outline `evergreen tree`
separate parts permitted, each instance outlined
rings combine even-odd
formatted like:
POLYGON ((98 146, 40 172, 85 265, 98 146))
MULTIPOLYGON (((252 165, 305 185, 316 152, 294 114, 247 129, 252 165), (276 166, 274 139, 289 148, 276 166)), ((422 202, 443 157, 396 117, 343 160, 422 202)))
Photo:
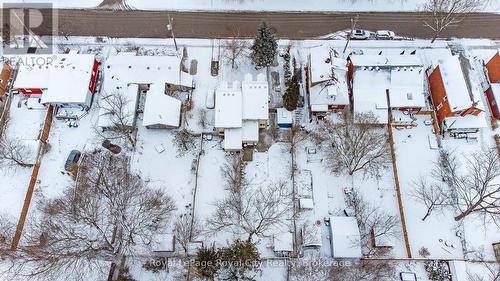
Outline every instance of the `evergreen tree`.
POLYGON ((291 47, 289 44, 285 50, 285 51, 283 54, 279 55, 283 58, 284 62, 283 69, 284 67, 284 73, 285 85, 287 85, 288 84, 290 80, 292 75, 291 71, 290 66, 291 55, 290 54, 291 47))
POLYGON ((251 48, 251 57, 256 69, 260 69, 271 66, 275 61, 277 53, 277 42, 274 37, 274 33, 268 25, 264 21, 259 27, 253 44, 251 48))
POLYGON ((221 259, 224 264, 224 273, 223 280, 254 280, 254 277, 260 266, 260 256, 258 250, 252 242, 247 240, 244 241, 236 240, 228 247, 221 250, 221 259))
POLYGON ((431 261, 427 261, 429 262, 425 262, 424 267, 427 273, 429 280, 436 281, 445 281, 449 280, 449 278, 450 274, 447 266, 445 262, 431 261))
POLYGON ((195 260, 195 264, 196 270, 199 276, 206 279, 210 280, 214 280, 218 273, 220 269, 220 251, 214 248, 209 248, 203 247, 198 250, 195 260))
POLYGON ((284 95, 283 96, 283 104, 285 108, 289 111, 292 111, 296 109, 298 105, 300 97, 300 89, 298 75, 296 74, 297 75, 293 75, 287 86, 287 88, 284 95))

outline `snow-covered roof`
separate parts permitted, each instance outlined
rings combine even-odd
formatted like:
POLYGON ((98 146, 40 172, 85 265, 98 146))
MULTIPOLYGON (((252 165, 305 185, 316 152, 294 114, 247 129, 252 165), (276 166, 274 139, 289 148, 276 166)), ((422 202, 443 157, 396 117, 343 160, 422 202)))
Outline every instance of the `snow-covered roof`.
POLYGON ((333 252, 333 257, 352 258, 360 258, 361 256, 360 234, 356 219, 353 217, 330 217, 331 239, 332 246, 333 252))
POLYGON ((258 142, 259 138, 259 125, 258 121, 252 120, 245 120, 243 121, 242 130, 242 141, 245 142, 258 142))
POLYGON ((227 150, 241 150, 242 148, 242 128, 228 128, 224 130, 224 149, 227 150))
POLYGON ((291 232, 285 232, 274 236, 274 251, 278 252, 285 251, 289 252, 293 251, 293 236, 291 232))
POLYGON ((351 55, 349 58, 353 65, 357 67, 363 66, 374 67, 382 67, 387 66, 392 67, 417 66, 421 66, 423 65, 419 57, 415 55, 351 55))
POLYGON ((269 101, 269 93, 267 80, 264 74, 261 73, 257 75, 256 80, 254 80, 252 75, 250 74, 245 75, 245 79, 242 83, 243 105, 242 103, 243 110, 243 114, 242 118, 245 120, 268 120, 268 113, 269 109, 268 105, 269 101))
POLYGON ((238 80, 230 84, 225 81, 221 82, 215 93, 215 127, 224 129, 225 138, 224 147, 227 150, 233 150, 242 149, 242 142, 258 142, 259 136, 259 120, 268 120, 268 114, 269 108, 268 104, 269 100, 268 86, 266 78, 264 74, 258 74, 255 80, 251 74, 247 74, 241 86, 238 80))
POLYGON ((424 93, 424 70, 420 67, 398 67, 391 70, 391 74, 389 90, 390 106, 393 107, 425 107, 426 103, 424 93))
POLYGON ((150 84, 150 83, 159 82, 188 87, 192 87, 193 77, 187 73, 181 71, 181 58, 177 56, 139 56, 131 52, 125 52, 112 56, 107 60, 104 68, 105 74, 105 78, 104 87, 106 88, 108 84, 125 83, 150 84))
POLYGON ((156 238, 157 242, 156 240, 157 245, 154 249, 155 252, 173 252, 174 250, 174 235, 171 233, 165 233, 163 234, 159 234, 156 238))
POLYGON ((387 92, 390 86, 390 72, 382 70, 371 70, 357 69, 354 73, 353 82, 354 112, 359 113, 365 113, 372 112, 377 117, 380 124, 387 124, 388 120, 388 115, 387 92))
POLYGON ((165 94, 165 84, 159 83, 154 83, 150 88, 146 95, 146 99, 144 109, 143 124, 144 126, 159 125, 163 125, 171 127, 179 127, 180 122, 181 101, 165 94))
POLYGON ((488 126, 486 119, 486 115, 485 112, 481 112, 476 116, 470 114, 463 116, 458 116, 448 117, 443 120, 445 120, 447 129, 473 129, 484 128, 488 126))
POLYGON ((495 100, 498 104, 500 101, 500 83, 493 83, 492 85, 491 83, 491 89, 495 100))
POLYGON ((316 223, 310 222, 306 222, 308 223, 305 223, 302 230, 303 246, 306 247, 320 247, 322 246, 321 225, 316 223))
POLYGON ((299 201, 299 205, 301 209, 310 209, 308 210, 314 209, 314 202, 312 198, 300 198, 299 201))
POLYGON ((331 48, 325 45, 321 45, 310 49, 310 61, 311 83, 316 83, 329 80, 331 79, 332 73, 338 71, 343 72, 347 72, 347 60, 335 57, 331 48))
POLYGON ((234 81, 231 86, 226 82, 222 82, 216 90, 215 103, 215 128, 242 128, 242 92, 238 81, 234 81))
POLYGON ((451 56, 439 62, 439 68, 442 78, 450 108, 453 112, 467 109, 471 107, 473 103, 470 96, 460 63, 458 56, 451 56))
POLYGON ((292 124, 293 120, 293 116, 291 111, 289 111, 284 108, 278 108, 277 111, 277 123, 280 124, 292 124))
POLYGON ((454 280, 468 280, 469 278, 469 274, 467 273, 467 269, 465 261, 450 261, 449 263, 450 269, 450 273, 453 281, 454 280))
POLYGON ((328 105, 349 105, 349 96, 348 92, 347 79, 338 77, 340 78, 337 82, 331 81, 327 81, 317 85, 311 87, 310 92, 310 102, 312 107, 317 108, 314 106, 320 106, 320 108, 324 108, 328 109, 328 105))
POLYGON ((69 54, 47 55, 23 55, 18 57, 19 66, 19 70, 13 85, 13 89, 36 89, 44 89, 41 103, 86 103, 88 100, 88 95, 95 57, 94 55, 88 54, 69 54))

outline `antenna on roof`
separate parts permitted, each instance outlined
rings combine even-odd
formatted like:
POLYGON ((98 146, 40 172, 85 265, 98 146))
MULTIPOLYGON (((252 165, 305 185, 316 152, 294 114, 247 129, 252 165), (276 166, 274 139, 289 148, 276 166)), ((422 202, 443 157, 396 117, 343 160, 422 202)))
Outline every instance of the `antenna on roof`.
POLYGON ((382 51, 380 51, 378 55, 382 55, 382 51))
POLYGON ((417 50, 415 50, 410 53, 411 55, 415 55, 417 50))
POLYGON ((400 55, 404 55, 405 54, 405 50, 403 50, 400 54, 400 55))

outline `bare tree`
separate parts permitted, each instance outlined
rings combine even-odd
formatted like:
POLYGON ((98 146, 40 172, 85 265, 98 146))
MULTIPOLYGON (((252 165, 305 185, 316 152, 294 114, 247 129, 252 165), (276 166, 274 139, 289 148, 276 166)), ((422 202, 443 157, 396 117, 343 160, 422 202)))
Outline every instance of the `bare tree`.
POLYGON ((391 260, 362 259, 358 261, 351 261, 349 266, 331 266, 331 281, 353 281, 366 280, 389 281, 396 280, 396 262, 391 260))
POLYGON ((496 262, 489 262, 485 259, 484 252, 480 251, 481 252, 476 252, 474 256, 474 260, 478 261, 482 266, 481 274, 474 272, 467 271, 468 281, 495 281, 500 280, 500 263, 496 262))
POLYGON ((174 225, 174 237, 177 244, 181 246, 184 253, 187 253, 188 247, 189 242, 195 241, 200 237, 203 232, 202 226, 196 216, 194 217, 189 214, 182 214, 177 220, 174 225))
POLYGON ((21 167, 32 167, 33 165, 29 159, 33 158, 34 151, 21 141, 21 140, 10 138, 3 134, 0 138, 0 165, 17 165, 21 167))
POLYGON ((250 49, 250 43, 245 40, 239 39, 240 37, 239 30, 234 30, 232 39, 226 40, 223 44, 223 56, 226 60, 228 64, 230 64, 232 69, 237 69, 242 60, 248 57, 250 49))
POLYGON ((354 190, 348 195, 348 204, 353 208, 360 231, 361 239, 361 244, 365 246, 365 255, 369 256, 378 255, 384 255, 389 253, 372 246, 372 239, 377 239, 381 238, 386 239, 398 239, 401 234, 398 217, 391 214, 380 207, 372 204, 364 199, 358 191, 354 190))
POLYGON ((230 156, 226 159, 226 163, 222 166, 221 171, 222 178, 225 180, 225 186, 230 192, 237 193, 247 188, 249 183, 247 179, 246 180, 246 175, 245 171, 246 165, 241 154, 235 154, 230 156))
POLYGON ((451 193, 453 201, 451 204, 458 212, 454 219, 458 221, 472 214, 479 214, 491 219, 498 224, 500 216, 500 186, 499 182, 500 174, 500 160, 496 147, 486 149, 467 155, 461 155, 462 162, 460 162, 452 152, 442 151, 439 159, 436 165, 436 177, 440 177, 440 179, 447 182, 451 189, 451 193))
POLYGON ((216 209, 213 215, 207 220, 209 230, 215 233, 223 230, 229 230, 236 234, 247 233, 249 242, 254 236, 265 237, 271 234, 268 232, 274 227, 278 225, 283 225, 285 220, 291 217, 291 213, 292 203, 289 190, 285 183, 280 182, 269 186, 253 187, 247 186, 238 192, 230 191, 227 197, 221 200, 215 202, 216 209))
POLYGON ((327 281, 331 280, 330 274, 331 268, 328 260, 323 260, 320 258, 318 259, 295 259, 289 263, 288 269, 289 279, 291 281, 308 281, 312 280, 319 281, 327 281))
POLYGON ((186 129, 182 129, 182 130, 177 131, 174 137, 173 141, 177 148, 178 155, 176 156, 180 157, 186 155, 189 151, 193 151, 197 147, 196 142, 196 136, 190 131, 186 129))
POLYGON ((201 108, 198 111, 198 124, 202 129, 206 129, 208 125, 207 109, 201 108))
POLYGON ((416 182, 414 184, 416 188, 413 193, 412 196, 420 202, 425 205, 427 209, 426 213, 422 219, 424 222, 426 218, 431 215, 432 212, 436 210, 440 210, 449 205, 448 194, 446 193, 446 189, 442 184, 436 183, 429 183, 425 177, 420 177, 420 179, 416 182))
POLYGON ((101 110, 101 116, 98 118, 108 118, 107 125, 104 127, 96 130, 101 137, 108 139, 122 139, 134 147, 136 146, 135 129, 135 110, 131 110, 129 104, 132 102, 125 95, 118 92, 114 92, 100 99, 98 106, 101 110))
POLYGON ((347 111, 344 111, 341 122, 336 122, 326 119, 312 135, 315 140, 323 145, 326 153, 325 158, 332 171, 336 174, 346 173, 351 176, 355 173, 361 171, 366 174, 377 176, 381 170, 387 168, 389 164, 389 159, 387 139, 385 132, 375 125, 377 118, 371 113, 359 113, 353 116, 347 111))
POLYGON ((13 255, 11 271, 22 276, 35 277, 50 281, 62 273, 68 278, 75 280, 81 279, 88 280, 87 275, 109 263, 120 264, 120 260, 126 256, 133 256, 149 251, 155 236, 165 228, 175 208, 173 200, 161 190, 146 187, 139 176, 130 172, 128 159, 123 156, 115 156, 104 154, 84 155, 75 185, 66 189, 60 197, 42 202, 39 206, 39 217, 30 221, 23 238, 25 243, 13 255))
POLYGON ((6 251, 9 250, 10 246, 11 239, 14 235, 16 227, 17 226, 13 223, 13 219, 8 216, 4 214, 3 214, 1 215, 0 216, 0 257, 3 256, 6 251))
POLYGON ((430 18, 424 21, 424 25, 431 29, 434 33, 431 44, 435 42, 435 41, 445 29, 451 26, 455 26, 461 23, 468 14, 476 11, 482 7, 488 1, 482 0, 428 0, 423 6, 423 11, 430 14, 430 18))

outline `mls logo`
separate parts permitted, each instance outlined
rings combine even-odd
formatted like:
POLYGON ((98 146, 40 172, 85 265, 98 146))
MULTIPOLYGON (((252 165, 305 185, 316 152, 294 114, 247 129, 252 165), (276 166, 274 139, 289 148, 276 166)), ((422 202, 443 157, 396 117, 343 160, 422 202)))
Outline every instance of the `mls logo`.
POLYGON ((2 6, 2 21, 1 25, 2 35, 2 48, 3 54, 23 54, 27 53, 52 54, 52 36, 57 35, 55 10, 52 7, 52 3, 4 3, 2 6))

